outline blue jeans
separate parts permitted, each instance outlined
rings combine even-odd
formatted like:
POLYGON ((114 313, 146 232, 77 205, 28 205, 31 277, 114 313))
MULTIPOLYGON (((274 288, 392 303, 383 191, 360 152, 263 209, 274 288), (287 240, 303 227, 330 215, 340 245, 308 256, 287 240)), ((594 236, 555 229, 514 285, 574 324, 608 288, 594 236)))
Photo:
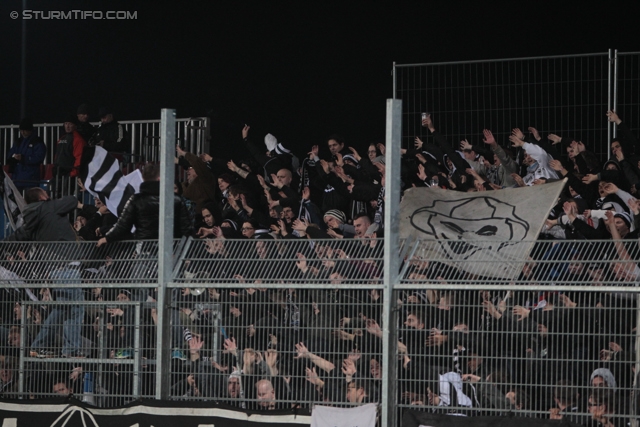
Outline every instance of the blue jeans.
MULTIPOLYGON (((56 334, 56 332, 62 325, 63 329, 63 341, 62 356, 75 356, 80 355, 82 342, 81 335, 81 329, 84 316, 84 307, 78 303, 73 305, 53 305, 53 309, 43 324, 37 336, 31 346, 31 350, 36 351, 51 346, 52 341, 56 334)), ((79 302, 84 301, 84 294, 82 288, 57 288, 52 291, 56 301, 62 302, 75 301, 79 302)), ((81 283, 80 270, 75 268, 64 268, 52 272, 51 277, 55 283, 81 283)))

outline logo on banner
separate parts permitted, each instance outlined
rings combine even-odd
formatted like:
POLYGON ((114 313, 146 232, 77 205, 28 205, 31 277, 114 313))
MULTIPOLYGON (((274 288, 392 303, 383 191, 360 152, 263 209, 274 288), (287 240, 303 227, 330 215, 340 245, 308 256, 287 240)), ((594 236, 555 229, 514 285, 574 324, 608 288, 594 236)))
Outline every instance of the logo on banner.
POLYGON ((465 200, 434 200, 432 204, 415 210, 410 218, 411 225, 423 233, 433 236, 439 243, 444 252, 453 260, 472 260, 483 251, 491 251, 499 253, 507 247, 525 238, 529 231, 530 225, 516 213, 516 206, 510 204, 492 197, 478 197, 465 200))
POLYGON ((64 410, 60 416, 51 424, 51 427, 61 427, 66 426, 73 417, 77 414, 80 418, 82 422, 83 426, 90 427, 99 427, 99 426, 92 414, 88 410, 75 406, 70 406, 64 410))

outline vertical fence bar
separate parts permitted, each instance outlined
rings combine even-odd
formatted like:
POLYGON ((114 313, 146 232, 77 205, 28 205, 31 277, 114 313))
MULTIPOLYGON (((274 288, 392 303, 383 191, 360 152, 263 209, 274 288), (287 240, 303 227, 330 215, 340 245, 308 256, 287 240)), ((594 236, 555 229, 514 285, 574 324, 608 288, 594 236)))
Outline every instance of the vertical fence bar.
POLYGON ((392 95, 395 100, 396 98, 396 89, 397 91, 396 84, 396 64, 394 60, 393 64, 392 73, 393 86, 392 95))
POLYGON ((140 372, 141 362, 140 364, 142 350, 140 340, 141 316, 141 307, 140 303, 135 305, 134 323, 135 321, 134 332, 134 352, 133 377, 132 394, 136 399, 140 399, 140 372))
MULTIPOLYGON (((106 325, 104 321, 104 317, 101 315, 98 321, 98 328, 99 332, 98 339, 98 356, 100 359, 104 359, 107 357, 105 345, 104 340, 106 325)), ((94 394, 97 394, 97 388, 104 389, 104 365, 101 361, 97 367, 96 377, 94 379, 94 394)), ((104 312, 104 307, 100 307, 104 312)))
MULTIPOLYGON (((609 73, 609 104, 610 108, 617 112, 618 88, 618 65, 617 48, 613 54, 613 58, 611 61, 611 48, 609 51, 610 60, 609 73), (611 104, 611 92, 613 86, 613 101, 611 104), (613 79, 611 76, 611 70, 613 67, 613 79), (612 67, 611 62, 614 62, 612 67)), ((613 130, 613 137, 615 138, 617 135, 617 127, 613 123, 609 123, 610 127, 608 128, 613 130)), ((608 137, 608 146, 611 147, 612 137, 611 132, 609 132, 608 137)), ((611 150, 608 150, 610 154, 611 150)))
POLYGON ((156 378, 156 399, 168 399, 170 384, 169 375, 163 375, 165 369, 164 365, 169 363, 170 353, 170 330, 168 326, 169 320, 165 313, 166 307, 171 303, 167 299, 169 295, 167 284, 171 279, 173 264, 173 221, 174 215, 173 190, 175 170, 173 161, 175 149, 175 133, 176 113, 175 109, 162 109, 161 115, 160 166, 160 213, 158 252, 158 281, 157 316, 158 320, 157 331, 156 378))
POLYGON ((19 362, 18 385, 18 390, 20 394, 24 393, 25 389, 24 381, 25 381, 25 358, 26 338, 27 331, 26 328, 26 314, 27 310, 24 304, 21 311, 20 326, 20 351, 19 362))
POLYGON ((383 333, 383 365, 382 388, 382 412, 381 423, 382 427, 395 427, 397 418, 395 401, 396 367, 395 357, 396 349, 396 323, 394 318, 393 289, 399 270, 399 213, 400 191, 400 156, 402 129, 402 100, 388 99, 387 104, 386 129, 386 155, 384 221, 385 236, 384 255, 384 280, 382 329, 383 333))
MULTIPOLYGON (((634 337, 635 339, 634 345, 635 355, 634 368, 633 389, 630 395, 631 403, 630 401, 631 414, 637 414, 638 408, 638 391, 640 386, 638 382, 640 375, 640 294, 636 294, 636 321, 634 337)), ((637 417, 633 416, 630 423, 630 427, 638 427, 639 423, 637 417)))
POLYGON ((131 123, 131 128, 130 133, 131 137, 130 144, 130 152, 131 152, 133 156, 129 160, 130 163, 135 163, 134 159, 137 158, 134 156, 138 154, 136 149, 138 140, 136 132, 136 123, 131 123))
POLYGON ((211 153, 212 149, 211 142, 211 120, 209 117, 205 117, 204 120, 204 128, 205 126, 204 132, 201 133, 202 142, 203 146, 203 151, 207 153, 211 153))
MULTIPOLYGON (((607 87, 608 93, 607 106, 607 110, 616 110, 617 86, 615 70, 612 77, 612 69, 616 69, 615 68, 616 58, 612 56, 612 50, 608 49, 608 83, 607 87)), ((616 126, 614 123, 607 121, 607 147, 611 147, 612 138, 615 138, 616 134, 616 126)), ((607 160, 610 160, 611 150, 607 149, 607 160)))
MULTIPOLYGON (((27 72, 27 20, 23 19, 21 29, 21 85, 20 108, 20 117, 23 118, 27 116, 26 106, 27 98, 27 84, 26 80, 27 72)), ((22 10, 27 10, 27 0, 22 0, 22 10)))

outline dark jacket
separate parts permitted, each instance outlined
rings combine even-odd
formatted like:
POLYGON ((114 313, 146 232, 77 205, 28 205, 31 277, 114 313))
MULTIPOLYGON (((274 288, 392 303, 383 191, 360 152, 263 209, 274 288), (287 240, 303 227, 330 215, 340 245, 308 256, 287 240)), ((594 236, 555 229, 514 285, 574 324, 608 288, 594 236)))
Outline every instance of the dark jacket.
MULTIPOLYGON (((134 235, 135 239, 157 239, 159 234, 159 210, 160 198, 159 194, 160 184, 159 180, 158 181, 143 182, 140 187, 140 193, 134 194, 126 203, 122 213, 117 222, 105 237, 108 242, 116 241, 125 239, 129 234, 132 227, 136 227, 134 235)), ((182 202, 179 196, 174 195, 174 237, 179 237, 188 235, 192 233, 191 225, 188 213, 186 207, 182 202)))
POLYGON ((24 224, 11 235, 6 238, 5 241, 76 241, 76 234, 67 216, 77 208, 78 202, 74 196, 66 196, 59 199, 31 203, 24 209, 24 224))
POLYGON ((203 206, 207 202, 214 201, 216 197, 217 179, 209 170, 204 162, 196 155, 192 153, 186 153, 184 158, 197 173, 197 177, 189 184, 184 186, 183 195, 186 198, 194 202, 196 214, 200 214, 203 206))
POLYGON ((14 146, 10 149, 8 157, 8 162, 12 174, 12 178, 18 187, 29 186, 33 186, 37 183, 20 183, 19 181, 40 181, 40 166, 42 165, 46 155, 46 146, 40 137, 33 132, 28 138, 22 138, 17 141, 14 146), (21 154, 21 159, 17 160, 11 156, 15 154, 21 154))
POLYGON ((62 174, 74 177, 78 175, 81 163, 83 151, 86 143, 82 137, 77 131, 73 131, 62 136, 57 143, 54 164, 62 174))
POLYGON ((94 140, 92 142, 92 138, 94 134, 96 129, 91 123, 87 122, 80 122, 77 126, 77 130, 86 142, 91 145, 93 144, 94 140))
POLYGON ((96 131, 94 138, 96 145, 102 145, 104 149, 110 152, 127 152, 131 150, 130 145, 130 137, 124 126, 115 121, 112 122, 101 125, 96 131))

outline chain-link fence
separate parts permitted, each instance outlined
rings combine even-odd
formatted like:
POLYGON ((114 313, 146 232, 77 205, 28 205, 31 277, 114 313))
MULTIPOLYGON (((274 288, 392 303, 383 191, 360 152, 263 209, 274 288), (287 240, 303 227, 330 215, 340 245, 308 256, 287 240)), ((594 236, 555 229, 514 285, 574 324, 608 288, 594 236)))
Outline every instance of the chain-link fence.
POLYGON ((184 347, 186 363, 171 366, 172 382, 171 396, 175 398, 219 400, 238 407, 258 409, 268 407, 285 408, 295 406, 310 407, 316 403, 353 404, 356 400, 349 388, 351 378, 366 380, 372 387, 369 401, 379 401, 379 382, 367 380, 370 365, 381 361, 381 337, 378 333, 382 304, 382 240, 373 239, 315 240, 298 239, 284 240, 259 239, 238 241, 216 240, 192 241, 186 246, 175 270, 172 312, 175 319, 173 333, 174 354, 179 358, 184 347))
POLYGON ((640 85, 638 85, 637 77, 640 72, 640 55, 637 53, 622 53, 616 51, 614 75, 615 89, 614 107, 620 114, 620 116, 630 127, 637 128, 640 121, 640 85))
MULTIPOLYGON (((404 266, 392 300, 397 303, 398 357, 403 362, 398 371, 396 402, 401 414, 408 409, 440 413, 474 415, 500 415, 513 414, 540 418, 563 419, 585 425, 597 419, 608 419, 614 424, 627 423, 637 415, 637 386, 635 374, 638 366, 637 338, 638 266, 638 241, 622 242, 602 241, 537 241, 529 254, 509 254, 522 262, 521 272, 514 280, 496 279, 486 276, 487 269, 479 262, 453 262, 438 249, 442 243, 418 242, 404 266)), ((477 242, 473 246, 486 249, 491 242, 477 242)), ((497 260, 492 267, 501 268, 497 260)))
MULTIPOLYGON (((143 397, 154 398, 155 392, 158 251, 156 241, 114 243, 98 249, 93 242, 38 243, 34 242, 2 243, 0 269, 2 288, 0 339, 2 396, 7 399, 47 398, 72 394, 91 404, 103 407, 119 406, 143 397)), ((175 252, 181 251, 181 241, 175 241, 175 252)))
POLYGON ((617 109, 625 121, 635 127, 640 123, 639 99, 637 83, 638 53, 620 53, 611 51, 599 54, 423 64, 394 64, 394 97, 403 100, 403 147, 412 147, 414 137, 424 137, 425 131, 421 126, 421 112, 431 113, 437 127, 454 145, 466 138, 473 144, 481 145, 482 129, 491 129, 500 145, 508 145, 508 138, 513 128, 519 128, 526 133, 529 127, 535 127, 545 139, 549 133, 581 140, 599 157, 608 158, 612 128, 608 125, 605 114, 608 109, 617 109))
MULTIPOLYGON (((215 401, 246 409, 310 407, 318 403, 345 406, 371 401, 396 408, 398 421, 407 409, 468 415, 501 414, 572 420, 583 424, 592 419, 597 406, 611 419, 627 422, 636 415, 637 325, 638 241, 536 241, 531 252, 509 253, 509 262, 518 263, 520 273, 512 279, 493 279, 487 264, 499 271, 501 261, 452 261, 438 242, 406 242, 400 253, 401 269, 390 301, 384 301, 383 240, 370 239, 318 240, 229 239, 174 241, 175 269, 163 311, 162 329, 170 329, 161 375, 169 378, 169 399, 215 401), (391 344, 396 375, 390 378, 389 401, 382 402, 382 378, 390 372, 383 362, 383 312, 386 302, 392 307, 391 344)), ((93 243, 2 243, 2 353, 0 374, 5 398, 39 398, 71 393, 97 406, 119 405, 156 394, 156 364, 161 350, 156 344, 158 333, 157 243, 153 242, 124 242, 96 248, 93 243)), ((474 247, 486 249, 501 242, 473 242, 474 247)), ((456 247, 458 254, 470 248, 456 247)))

